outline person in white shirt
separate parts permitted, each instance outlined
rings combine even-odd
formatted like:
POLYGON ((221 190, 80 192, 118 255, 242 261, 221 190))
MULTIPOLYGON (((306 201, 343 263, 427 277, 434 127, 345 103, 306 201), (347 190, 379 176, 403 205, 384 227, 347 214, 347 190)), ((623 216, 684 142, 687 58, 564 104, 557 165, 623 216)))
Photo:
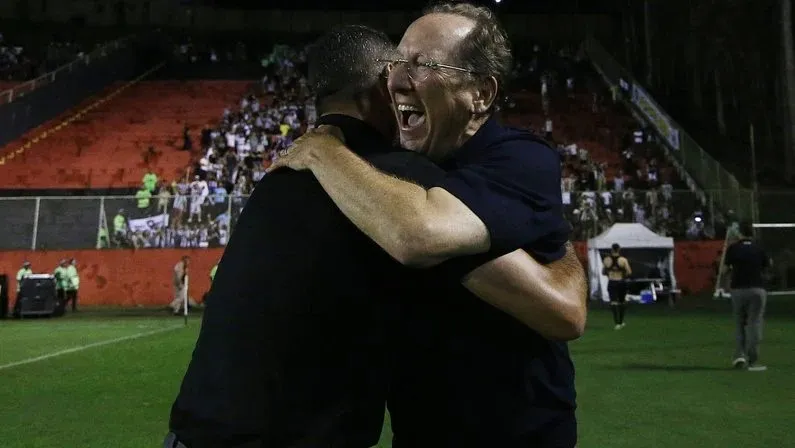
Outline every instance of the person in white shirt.
POLYGON ((209 193, 207 183, 200 178, 200 176, 196 175, 193 182, 190 185, 191 200, 190 201, 190 210, 188 222, 190 223, 194 222, 195 217, 200 223, 202 216, 202 206, 206 197, 209 193))
POLYGON ((622 170, 619 170, 617 175, 614 177, 613 182, 613 191, 618 192, 622 192, 624 189, 624 175, 622 170))
POLYGON ((670 202, 672 199, 673 188, 671 184, 667 181, 663 183, 661 187, 661 191, 663 198, 665 202, 670 202))
POLYGON ((656 189, 652 188, 646 192, 646 203, 652 215, 655 214, 658 202, 658 193, 656 189))
POLYGON ((581 163, 585 163, 587 162, 589 158, 589 154, 586 148, 578 148, 578 151, 579 159, 581 163))
POLYGON ((226 147, 229 148, 235 148, 236 138, 235 134, 231 131, 233 130, 228 130, 224 135, 226 143, 226 147))

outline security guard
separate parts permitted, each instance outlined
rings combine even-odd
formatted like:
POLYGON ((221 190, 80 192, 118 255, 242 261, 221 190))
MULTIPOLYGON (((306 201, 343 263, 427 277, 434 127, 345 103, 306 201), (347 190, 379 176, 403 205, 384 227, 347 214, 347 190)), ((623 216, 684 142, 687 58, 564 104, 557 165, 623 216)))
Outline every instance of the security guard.
POLYGON ((77 308, 78 292, 80 279, 79 278, 79 274, 76 267, 76 259, 71 258, 66 269, 67 283, 65 292, 66 300, 65 305, 71 301, 72 309, 73 313, 77 308))
POLYGON ((13 309, 14 316, 18 314, 19 307, 21 306, 20 300, 20 295, 21 285, 24 279, 33 274, 31 267, 31 263, 29 261, 25 261, 20 269, 17 273, 16 277, 17 283, 17 291, 13 309))
POLYGON ((209 275, 210 277, 211 283, 212 283, 216 274, 218 268, 218 264, 216 263, 212 268, 209 275))
POLYGON ((627 289, 626 280, 632 273, 628 260, 624 257, 620 255, 620 244, 614 243, 610 254, 603 259, 603 275, 607 276, 609 281, 607 288, 615 325, 615 330, 621 330, 625 325, 624 319, 625 309, 625 301, 627 289))
MULTIPOLYGON (((66 259, 61 259, 53 274, 56 280, 56 291, 58 302, 64 307, 65 307, 67 298, 66 293, 70 282, 68 272, 69 261, 66 259)), ((58 309, 63 310, 64 308, 60 308, 58 309)))
POLYGON ((29 261, 25 261, 20 269, 17 273, 16 277, 17 283, 17 293, 18 295, 21 288, 21 284, 24 279, 29 276, 33 274, 31 267, 31 263, 29 261))

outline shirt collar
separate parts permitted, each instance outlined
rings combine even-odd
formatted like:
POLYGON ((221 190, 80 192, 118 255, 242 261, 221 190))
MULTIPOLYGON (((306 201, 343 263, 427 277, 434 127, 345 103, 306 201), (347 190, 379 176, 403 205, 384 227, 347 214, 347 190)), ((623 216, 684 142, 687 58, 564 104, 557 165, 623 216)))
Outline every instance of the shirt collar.
POLYGON ((367 123, 359 119, 349 116, 341 114, 329 114, 319 117, 315 126, 326 125, 331 125, 340 128, 346 140, 346 145, 355 153, 362 156, 374 153, 378 153, 387 152, 392 149, 388 139, 373 127, 367 123))
POLYGON ((500 134, 502 130, 495 116, 491 115, 487 120, 476 132, 473 136, 468 139, 453 155, 450 162, 461 163, 465 163, 471 161, 481 154, 481 151, 491 143, 493 143, 494 139, 500 134))

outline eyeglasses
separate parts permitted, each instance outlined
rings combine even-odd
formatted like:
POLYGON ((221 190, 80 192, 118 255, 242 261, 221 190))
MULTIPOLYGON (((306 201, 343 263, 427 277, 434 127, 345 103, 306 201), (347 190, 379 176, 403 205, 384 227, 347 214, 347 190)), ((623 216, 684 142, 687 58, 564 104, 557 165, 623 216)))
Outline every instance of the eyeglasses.
POLYGON ((402 66, 406 68, 409 76, 414 82, 421 82, 425 80, 434 72, 443 69, 456 71, 475 75, 480 74, 479 72, 455 66, 433 62, 424 62, 410 61, 406 59, 377 59, 377 62, 387 64, 385 74, 388 74, 390 71, 402 66))

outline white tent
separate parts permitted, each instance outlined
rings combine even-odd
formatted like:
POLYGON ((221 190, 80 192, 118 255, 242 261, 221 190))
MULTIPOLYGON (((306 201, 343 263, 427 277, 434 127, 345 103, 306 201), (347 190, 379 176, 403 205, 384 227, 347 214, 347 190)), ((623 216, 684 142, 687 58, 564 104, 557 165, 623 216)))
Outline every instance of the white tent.
POLYGON ((667 271, 670 276, 671 284, 671 289, 676 289, 676 279, 674 273, 674 238, 660 236, 641 224, 633 223, 617 223, 603 233, 588 241, 588 251, 590 290, 591 298, 609 301, 607 293, 607 277, 602 274, 603 265, 602 261, 613 244, 617 242, 621 247, 622 253, 628 260, 633 271, 633 277, 647 277, 646 272, 654 268, 667 271))

